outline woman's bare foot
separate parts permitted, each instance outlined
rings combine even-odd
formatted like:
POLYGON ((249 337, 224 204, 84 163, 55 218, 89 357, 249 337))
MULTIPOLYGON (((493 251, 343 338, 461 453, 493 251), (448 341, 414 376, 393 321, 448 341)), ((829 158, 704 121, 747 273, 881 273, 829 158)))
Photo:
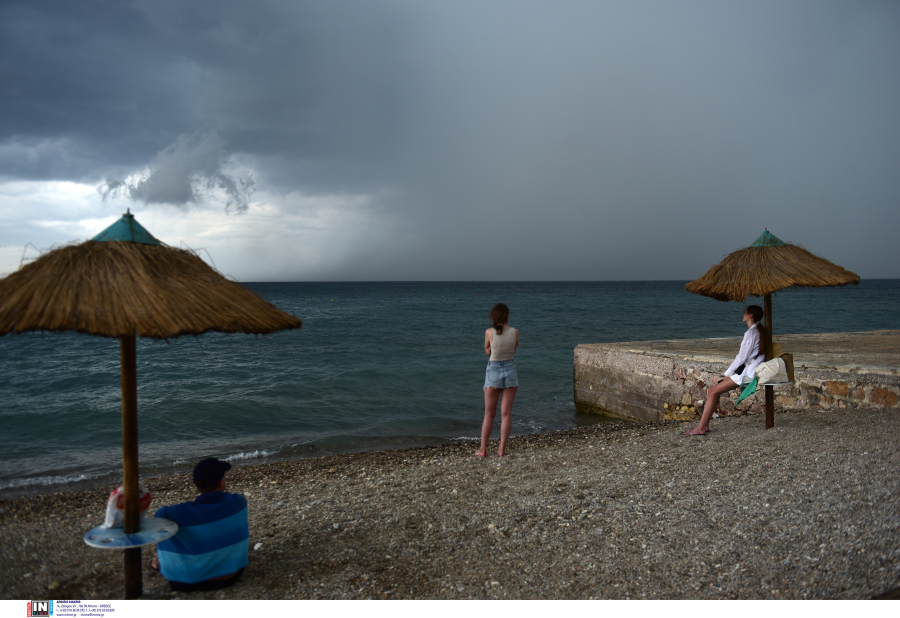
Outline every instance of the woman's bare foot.
POLYGON ((474 455, 472 456, 481 457, 486 457, 486 453, 485 450, 481 449, 472 454, 474 455))
POLYGON ((696 435, 700 436, 705 435, 709 432, 708 428, 704 430, 700 429, 698 425, 694 427, 689 429, 684 432, 685 437, 686 436, 696 435))

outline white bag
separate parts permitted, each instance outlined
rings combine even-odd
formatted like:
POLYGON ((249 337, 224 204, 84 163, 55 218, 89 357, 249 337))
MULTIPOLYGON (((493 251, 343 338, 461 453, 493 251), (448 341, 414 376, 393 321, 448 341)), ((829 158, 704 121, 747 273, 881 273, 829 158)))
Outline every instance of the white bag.
MULTIPOLYGON (((107 505, 105 522, 102 526, 105 528, 120 528, 124 526, 124 486, 120 486, 112 492, 110 494, 107 505)), ((140 518, 143 519, 145 512, 151 503, 152 497, 150 493, 144 485, 138 482, 139 498, 139 505, 140 518)))
POLYGON ((767 384, 784 383, 790 382, 784 360, 779 357, 759 364, 756 369, 756 373, 759 385, 767 384))

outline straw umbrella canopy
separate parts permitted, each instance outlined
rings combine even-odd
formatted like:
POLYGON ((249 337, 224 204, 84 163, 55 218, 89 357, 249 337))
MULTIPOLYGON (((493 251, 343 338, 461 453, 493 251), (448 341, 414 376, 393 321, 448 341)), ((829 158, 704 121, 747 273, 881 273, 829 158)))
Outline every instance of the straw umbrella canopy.
MULTIPOLYGON (((0 335, 30 331, 71 331, 120 339, 121 362, 124 484, 125 490, 125 533, 139 532, 137 432, 136 336, 165 339, 214 331, 232 333, 265 334, 302 327, 300 320, 278 309, 241 284, 228 280, 192 252, 167 246, 152 236, 127 212, 121 219, 89 241, 52 250, 0 281, 0 335)), ((126 599, 141 595, 140 552, 138 548, 125 550, 126 599)))
POLYGON ((264 334, 301 327, 301 321, 275 307, 241 284, 228 280, 192 252, 167 246, 153 237, 128 212, 119 221, 90 241, 53 250, 0 281, 0 335, 38 330, 75 332, 108 337, 136 336, 164 339, 215 331, 233 333, 264 334))
MULTIPOLYGON (((799 246, 783 242, 767 230, 750 246, 727 255, 721 262, 711 268, 701 277, 685 285, 687 291, 723 301, 745 302, 747 296, 764 297, 766 333, 765 341, 767 361, 771 356, 773 329, 771 295, 781 290, 796 287, 832 287, 860 283, 859 276, 799 246)), ((771 386, 766 386, 766 428, 774 427, 773 392, 771 386)))

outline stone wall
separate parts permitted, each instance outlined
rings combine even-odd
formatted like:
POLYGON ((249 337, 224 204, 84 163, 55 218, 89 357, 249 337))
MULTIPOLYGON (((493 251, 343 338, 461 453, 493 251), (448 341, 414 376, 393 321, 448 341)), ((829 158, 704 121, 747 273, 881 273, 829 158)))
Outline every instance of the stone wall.
MULTIPOLYGON (((578 345, 575 350, 574 369, 574 399, 578 411, 623 418, 656 421, 666 418, 692 418, 694 414, 675 409, 687 406, 702 410, 707 386, 717 382, 739 348, 739 338, 578 345)), ((817 335, 795 335, 776 337, 786 352, 794 353, 795 381, 792 385, 775 386, 776 410, 883 408, 900 409, 900 331, 881 331, 872 333, 837 333, 817 335)), ((736 406, 737 388, 720 401, 718 415, 737 415, 764 412, 764 391, 761 386, 755 394, 736 406)))

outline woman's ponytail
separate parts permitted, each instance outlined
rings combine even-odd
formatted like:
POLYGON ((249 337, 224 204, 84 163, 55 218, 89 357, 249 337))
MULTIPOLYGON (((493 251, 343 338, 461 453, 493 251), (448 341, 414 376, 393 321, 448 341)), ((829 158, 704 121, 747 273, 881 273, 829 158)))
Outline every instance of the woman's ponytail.
POLYGON ((509 309, 504 303, 497 303, 492 309, 490 313, 490 318, 492 321, 498 335, 502 334, 504 325, 508 323, 509 315, 509 309))

